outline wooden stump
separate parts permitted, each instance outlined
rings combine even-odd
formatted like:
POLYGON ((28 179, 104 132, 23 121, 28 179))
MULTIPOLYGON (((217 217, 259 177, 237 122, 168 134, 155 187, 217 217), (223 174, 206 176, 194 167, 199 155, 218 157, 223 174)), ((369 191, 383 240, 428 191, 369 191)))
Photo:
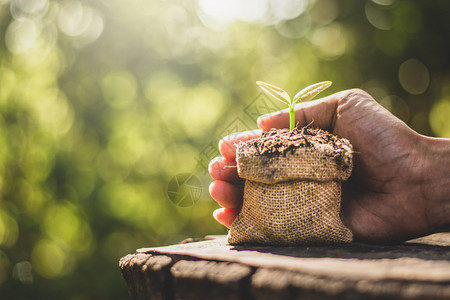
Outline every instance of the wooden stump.
POLYGON ((356 243, 326 246, 276 247, 246 246, 232 246, 227 244, 225 236, 210 236, 201 241, 156 248, 143 248, 122 258, 119 264, 132 299, 450 299, 450 233, 441 233, 395 245, 376 245, 356 243))

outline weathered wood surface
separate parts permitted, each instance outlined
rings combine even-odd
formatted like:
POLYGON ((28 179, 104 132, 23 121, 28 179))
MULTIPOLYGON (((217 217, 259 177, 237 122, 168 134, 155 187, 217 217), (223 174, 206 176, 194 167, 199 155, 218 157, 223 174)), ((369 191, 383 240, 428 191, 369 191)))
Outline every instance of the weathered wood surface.
POLYGON ((227 244, 225 236, 217 236, 207 237, 202 241, 186 243, 163 247, 138 249, 136 253, 127 255, 120 260, 120 268, 128 286, 130 297, 134 299, 450 299, 450 233, 441 233, 395 245, 374 245, 359 243, 325 246, 271 247, 251 246, 232 246, 227 244))

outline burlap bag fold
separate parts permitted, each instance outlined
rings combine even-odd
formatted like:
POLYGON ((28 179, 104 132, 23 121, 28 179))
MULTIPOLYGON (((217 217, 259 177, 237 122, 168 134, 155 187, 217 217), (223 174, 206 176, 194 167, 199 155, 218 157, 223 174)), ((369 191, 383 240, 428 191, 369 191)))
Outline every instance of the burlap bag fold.
MULTIPOLYGON (((268 143, 264 140, 257 143, 253 140, 240 143, 237 148, 237 166, 239 176, 246 179, 245 184, 243 204, 242 210, 230 228, 228 239, 229 244, 240 244, 247 243, 269 245, 296 245, 342 243, 352 242, 352 232, 341 221, 341 182, 345 180, 350 176, 352 168, 352 148, 349 142, 326 133, 332 142, 326 143, 307 143, 299 147, 283 146, 269 153, 261 150, 261 146, 268 143)), ((306 141, 310 136, 323 131, 309 130, 306 141)))

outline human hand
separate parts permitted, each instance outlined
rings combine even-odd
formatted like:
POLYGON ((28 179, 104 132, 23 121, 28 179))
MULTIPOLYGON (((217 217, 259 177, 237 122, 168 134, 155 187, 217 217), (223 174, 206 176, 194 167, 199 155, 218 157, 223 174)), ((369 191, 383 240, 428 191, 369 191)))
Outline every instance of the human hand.
MULTIPOLYGON (((367 241, 389 242, 409 239, 437 231, 442 225, 441 218, 435 218, 438 207, 433 195, 424 191, 425 184, 430 173, 430 155, 429 146, 436 141, 418 134, 380 105, 369 95, 363 91, 355 89, 341 92, 313 102, 301 103, 296 106, 296 123, 300 126, 311 124, 350 140, 354 148, 354 167, 352 175, 349 180, 343 183, 342 205, 344 222, 351 230, 356 238, 367 241)), ((229 227, 238 214, 242 204, 243 182, 237 175, 234 150, 236 142, 256 137, 256 133, 246 132, 233 137, 228 137, 219 143, 222 158, 211 161, 209 171, 214 180, 210 187, 210 194, 224 209, 215 210, 214 216, 222 224, 229 227)), ((276 113, 263 116, 258 119, 258 126, 265 131, 275 128, 285 128, 289 126, 289 117, 287 109, 276 113)))
POLYGON ((255 138, 261 134, 261 130, 255 130, 232 134, 223 138, 219 143, 219 150, 222 156, 211 160, 208 169, 211 176, 214 180, 209 187, 209 191, 212 197, 222 208, 215 211, 214 216, 218 222, 229 228, 236 217, 239 214, 242 203, 244 183, 244 179, 238 177, 235 158, 236 158, 236 146, 240 141, 244 141, 255 138))

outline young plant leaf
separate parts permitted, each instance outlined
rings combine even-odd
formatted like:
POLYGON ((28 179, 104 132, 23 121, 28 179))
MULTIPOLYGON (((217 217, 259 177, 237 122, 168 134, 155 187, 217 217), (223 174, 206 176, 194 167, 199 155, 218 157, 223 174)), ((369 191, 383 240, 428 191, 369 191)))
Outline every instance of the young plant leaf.
POLYGON ((324 90, 329 87, 332 83, 331 81, 324 81, 314 84, 313 84, 305 88, 300 91, 294 96, 293 101, 294 104, 303 101, 307 101, 311 100, 317 95, 324 90))
POLYGON ((330 81, 325 81, 314 84, 307 87, 298 92, 292 100, 288 94, 282 89, 267 83, 261 81, 257 81, 258 86, 265 92, 272 96, 276 99, 288 105, 289 109, 290 128, 291 132, 295 127, 295 105, 297 102, 310 100, 314 98, 318 94, 322 91, 329 87, 333 83, 330 81))
POLYGON ((289 105, 291 105, 291 100, 289 95, 285 91, 280 88, 270 84, 261 81, 257 81, 256 84, 265 92, 272 96, 276 99, 280 101, 289 105))

